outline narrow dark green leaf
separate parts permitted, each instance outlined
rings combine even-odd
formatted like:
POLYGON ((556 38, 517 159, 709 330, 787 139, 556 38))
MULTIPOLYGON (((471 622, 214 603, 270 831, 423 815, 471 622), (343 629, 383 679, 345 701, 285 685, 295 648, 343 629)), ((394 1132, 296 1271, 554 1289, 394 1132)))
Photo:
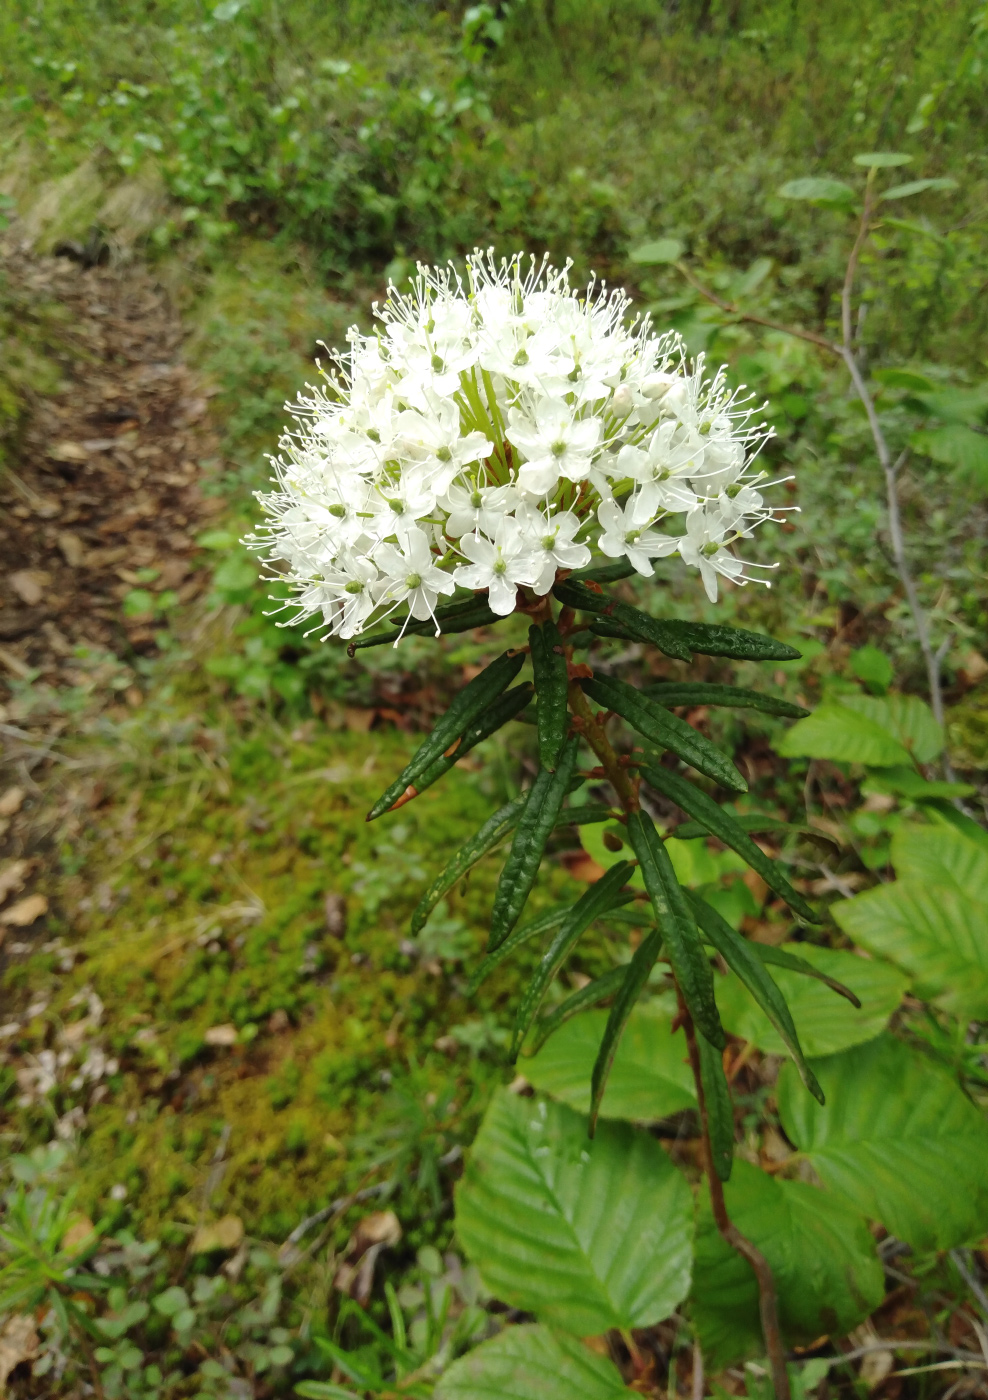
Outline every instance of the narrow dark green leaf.
POLYGON ((663 938, 661 929, 657 928, 640 943, 627 968, 611 1009, 591 1077, 591 1097, 589 1135, 593 1138, 601 1104, 620 1039, 628 1019, 663 947, 663 938))
POLYGON ((620 620, 613 616, 598 616, 590 625, 589 629, 594 635, 610 639, 618 639, 656 645, 665 655, 688 662, 692 660, 692 654, 679 638, 664 629, 663 625, 652 619, 645 619, 653 625, 647 628, 636 619, 624 617, 620 620))
MULTIPOLYGON (((766 815, 746 813, 738 815, 734 813, 734 818, 743 831, 749 834, 770 833, 780 835, 798 835, 836 851, 840 850, 839 842, 832 836, 813 827, 784 821, 766 815)), ((691 821, 680 824, 667 834, 681 841, 709 836, 708 830, 701 822, 691 821)))
POLYGON ((507 937, 521 913, 538 873, 548 838, 556 823, 575 768, 579 739, 574 735, 564 746, 555 772, 541 768, 527 794, 514 839, 499 880, 492 908, 488 952, 494 951, 507 937))
POLYGON ((701 654, 724 656, 740 660, 786 660, 797 659, 802 655, 797 649, 764 634, 713 624, 703 624, 676 620, 667 622, 665 626, 672 630, 691 651, 701 654))
MULTIPOLYGON (((443 776, 468 752, 511 720, 517 718, 519 713, 528 703, 532 694, 531 682, 526 682, 500 696, 467 727, 455 749, 439 757, 395 798, 388 810, 392 810, 419 795, 443 776)), ((397 780, 382 797, 381 802, 397 785, 397 780)))
POLYGON ((804 718, 811 712, 807 709, 778 697, 744 688, 721 684, 665 682, 647 687, 642 692, 666 707, 710 705, 719 707, 750 708, 781 717, 804 718))
POLYGON ((693 913, 677 880, 668 854, 651 819, 645 812, 635 812, 628 816, 628 836, 640 864, 645 886, 652 901, 658 927, 662 933, 678 985, 695 1024, 713 1045, 722 1049, 726 1042, 716 1006, 712 971, 700 939, 693 913))
POLYGON ((570 911, 543 957, 523 995, 517 1012, 512 1042, 509 1054, 511 1059, 515 1059, 529 1027, 537 1013, 550 983, 564 960, 588 926, 609 908, 634 897, 631 892, 623 892, 623 887, 632 873, 632 862, 620 861, 588 889, 570 911))
POLYGON ((534 1055, 557 1029, 576 1014, 615 994, 623 983, 627 973, 627 966, 622 965, 614 968, 573 993, 551 1011, 539 1018, 533 1038, 525 1048, 525 1055, 534 1055))
POLYGON ((764 853, 744 830, 735 817, 684 777, 661 767, 643 765, 640 771, 647 782, 657 791, 669 798, 703 825, 709 832, 739 854, 751 868, 755 870, 772 890, 783 898, 798 915, 812 923, 821 921, 805 900, 792 886, 777 864, 764 853))
POLYGON ((367 820, 373 820, 389 809, 406 788, 454 743, 468 727, 512 682, 524 663, 524 654, 505 652, 478 675, 458 694, 404 770, 372 807, 367 820))
POLYGON ((751 942, 748 946, 754 949, 763 963, 773 966, 778 966, 819 980, 827 985, 833 991, 847 1000, 857 1009, 862 1009, 862 1004, 856 993, 843 983, 824 973, 806 960, 776 947, 751 942))
POLYGON ((527 794, 523 794, 500 808, 487 820, 474 836, 456 851, 421 899, 412 916, 411 931, 414 935, 423 927, 436 904, 457 882, 466 873, 507 835, 516 824, 527 800, 527 794))
POLYGON ((605 564, 597 563, 572 573, 567 581, 607 583, 617 582, 632 575, 636 572, 634 567, 627 559, 611 564, 605 564))
POLYGON ((746 988, 774 1026, 793 1058, 805 1086, 819 1101, 823 1102, 820 1086, 801 1049, 797 1031, 784 996, 764 967, 763 946, 748 941, 735 931, 712 906, 691 891, 686 894, 702 932, 746 988))
POLYGON ((747 791, 747 784, 728 757, 685 722, 643 695, 628 683, 613 677, 596 676, 579 682, 585 692, 601 705, 619 714, 640 733, 654 744, 674 752, 688 764, 720 784, 735 791, 747 791))
POLYGON ((554 772, 568 732, 569 720, 567 700, 568 688, 568 669, 561 638, 555 623, 550 620, 540 626, 534 624, 528 632, 537 699, 537 720, 540 763, 543 768, 554 772))
POLYGON ((406 618, 388 619, 393 630, 385 633, 375 633, 352 640, 347 648, 351 655, 357 650, 387 644, 394 644, 403 625, 405 635, 434 635, 437 623, 442 634, 455 634, 478 627, 491 625, 501 620, 500 616, 492 611, 484 599, 472 597, 464 601, 436 611, 434 624, 431 619, 410 622, 405 626, 406 618))
POLYGON ((729 1181, 733 1164, 734 1136, 733 1106, 720 1052, 708 1043, 704 1036, 698 1034, 697 1041, 707 1117, 707 1123, 714 1169, 721 1181, 729 1181))
POLYGON ((563 922, 570 910, 570 905, 548 911, 513 931, 503 943, 494 951, 486 955, 469 981, 466 994, 471 997, 490 973, 524 943, 559 926, 563 922))
POLYGON ((554 595, 565 605, 591 614, 596 618, 590 629, 598 635, 611 636, 648 643, 656 646, 669 656, 686 661, 691 660, 691 653, 669 624, 652 618, 647 614, 627 603, 612 598, 590 585, 593 581, 582 582, 574 576, 554 586, 554 595))

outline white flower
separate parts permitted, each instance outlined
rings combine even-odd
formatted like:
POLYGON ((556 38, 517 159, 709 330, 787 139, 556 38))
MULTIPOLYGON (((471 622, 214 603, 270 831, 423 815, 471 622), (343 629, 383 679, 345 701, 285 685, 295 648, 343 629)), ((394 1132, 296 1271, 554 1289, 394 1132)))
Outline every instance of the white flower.
POLYGON ((293 593, 287 624, 309 618, 349 639, 401 607, 417 620, 429 617, 458 584, 488 592, 492 608, 503 614, 516 606, 520 586, 544 596, 560 571, 583 567, 597 554, 626 559, 647 576, 655 559, 674 553, 699 570, 709 593, 720 574, 744 582, 746 566, 729 548, 769 516, 762 482, 750 465, 768 435, 750 401, 731 391, 722 370, 710 378, 701 359, 689 365, 678 335, 656 336, 646 319, 628 320, 629 298, 594 281, 578 292, 562 270, 518 255, 505 261, 475 250, 462 272, 420 266, 407 295, 390 288, 375 336, 350 329, 347 349, 299 396, 273 465, 273 489, 260 499, 266 520, 249 542, 293 593), (684 517, 686 533, 655 530, 656 521, 684 517))
POLYGON ((386 543, 378 545, 374 553, 374 559, 383 572, 386 580, 381 597, 390 601, 408 603, 410 617, 421 621, 433 616, 439 595, 450 595, 456 590, 453 578, 437 566, 431 551, 428 536, 420 528, 412 527, 406 532, 399 547, 386 543))
POLYGON ((518 585, 533 586, 541 565, 530 545, 522 536, 515 522, 507 517, 498 526, 493 542, 475 534, 463 536, 459 546, 471 563, 456 570, 456 583, 477 590, 488 588, 490 608, 497 614, 506 615, 515 609, 518 585))
POLYGON ((597 513, 603 530, 598 541, 601 550, 607 555, 614 558, 627 557, 637 571, 648 578, 654 573, 651 560, 674 553, 679 545, 678 540, 641 527, 635 521, 637 502, 632 496, 623 508, 612 500, 602 502, 597 513))
POLYGON ((549 592, 555 580, 557 569, 576 569, 590 563, 591 551, 585 544, 574 542, 574 536, 583 527, 580 518, 569 510, 549 516, 533 505, 527 503, 518 509, 516 516, 524 539, 540 567, 532 585, 536 594, 543 595, 549 592))

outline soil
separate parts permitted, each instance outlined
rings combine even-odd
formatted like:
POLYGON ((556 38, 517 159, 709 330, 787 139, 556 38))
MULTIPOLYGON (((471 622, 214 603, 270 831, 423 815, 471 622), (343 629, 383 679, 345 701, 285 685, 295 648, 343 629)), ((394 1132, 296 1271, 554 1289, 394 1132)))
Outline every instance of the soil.
MULTIPOLYGON (((87 267, 75 257, 34 257, 14 250, 1 258, 0 267, 15 308, 47 307, 47 325, 60 328, 55 343, 44 347, 62 379, 55 393, 32 397, 8 467, 0 473, 0 702, 9 701, 12 682, 34 680, 57 689, 82 686, 92 697, 92 656, 105 655, 127 661, 156 650, 163 615, 169 606, 188 601, 204 587, 206 574, 197 568, 195 538, 224 503, 203 493, 201 479, 215 471, 218 446, 208 420, 208 395, 181 358, 182 331, 178 317, 147 269, 133 264, 87 267)), ((140 688, 130 683, 124 694, 132 705, 141 703, 140 688)), ((15 705, 6 718, 24 722, 15 705)), ((110 689, 103 698, 107 704, 119 697, 110 689)))

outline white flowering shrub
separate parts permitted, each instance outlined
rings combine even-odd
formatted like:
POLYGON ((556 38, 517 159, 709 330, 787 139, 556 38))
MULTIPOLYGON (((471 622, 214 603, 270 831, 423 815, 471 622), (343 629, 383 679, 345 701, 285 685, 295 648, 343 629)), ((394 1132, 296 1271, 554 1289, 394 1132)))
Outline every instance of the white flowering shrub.
POLYGON ((475 252, 467 261, 464 279, 453 270, 421 267, 407 296, 391 287, 374 336, 351 330, 349 352, 291 409, 295 422, 274 462, 278 489, 259 498, 269 521, 251 542, 295 594, 293 622, 313 616, 331 633, 349 639, 397 608, 411 621, 434 620, 438 601, 459 589, 487 593, 490 611, 503 616, 515 609, 520 586, 546 596, 560 571, 579 569, 598 552, 651 577, 654 560, 674 554, 699 571, 709 598, 716 601, 718 574, 740 583, 753 576, 734 548, 768 515, 754 458, 768 436, 749 400, 729 391, 722 372, 707 378, 702 358, 689 365, 678 334, 655 335, 647 319, 627 323, 628 297, 593 282, 583 294, 570 287, 567 269, 475 252))

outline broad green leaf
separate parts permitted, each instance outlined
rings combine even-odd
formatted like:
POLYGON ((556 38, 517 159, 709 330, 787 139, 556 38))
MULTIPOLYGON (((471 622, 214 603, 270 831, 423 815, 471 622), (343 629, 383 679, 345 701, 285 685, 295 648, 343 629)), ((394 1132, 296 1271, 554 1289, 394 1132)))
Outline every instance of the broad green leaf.
MULTIPOLYGON (((600 1118, 647 1122, 664 1118, 696 1105, 691 1071, 686 1060, 686 1043, 682 1031, 672 1033, 670 1011, 659 1002, 644 1002, 634 1007, 627 1021, 612 1064, 600 1111, 600 1118)), ((588 1112, 591 1098, 590 1079, 608 1018, 607 1011, 588 1011, 575 1016, 555 1032, 537 1054, 523 1063, 523 1073, 535 1088, 582 1112, 588 1112)))
MULTIPOLYGON (((780 967, 770 973, 787 1003, 806 1056, 826 1055, 869 1040, 884 1030, 893 1012, 899 1007, 909 979, 889 963, 865 959, 850 953, 803 943, 783 945, 783 951, 800 957, 850 988, 861 999, 861 1010, 854 1008, 825 984, 780 967)), ((776 1028, 734 974, 718 980, 716 995, 725 1029, 769 1054, 786 1054, 786 1048, 776 1028)))
POLYGON ((988 850, 947 824, 923 825, 905 823, 894 833, 891 854, 899 879, 834 905, 834 914, 842 929, 860 946, 899 965, 910 976, 915 993, 967 1019, 988 1015, 988 850))
POLYGON ((738 708, 750 708, 783 717, 798 718, 807 716, 810 712, 801 706, 786 701, 777 696, 735 686, 701 683, 662 682, 644 688, 642 693, 667 708, 689 705, 708 705, 738 708))
POLYGON ((988 413, 988 384, 982 384, 974 388, 963 388, 955 386, 929 386, 928 390, 917 392, 912 396, 926 412, 949 423, 970 424, 982 422, 988 413))
MULTIPOLYGON (((744 1161, 737 1161, 732 1180, 724 1188, 727 1210, 736 1227, 764 1253, 774 1273, 783 1334, 790 1344, 804 1344, 828 1333, 841 1336, 877 1306, 884 1294, 883 1271, 864 1219, 859 1213, 821 1189, 802 1182, 776 1179, 744 1161)), ((713 1222, 707 1192, 703 1191, 698 1219, 691 1310, 708 1366, 719 1369, 749 1355, 765 1354, 759 1320, 757 1283, 749 1264, 722 1240, 713 1222)))
POLYGON ((918 431, 911 436, 910 443, 914 450, 983 484, 988 482, 988 435, 960 423, 952 423, 938 428, 918 431))
POLYGON ((913 157, 907 153, 884 152, 869 152, 856 155, 852 158, 855 164, 867 168, 890 168, 902 166, 912 162, 913 157))
POLYGON ((629 261, 642 266, 654 266, 673 263, 682 257, 685 250, 682 242, 674 238, 666 237, 647 242, 638 246, 629 253, 629 261))
POLYGON ((787 199, 816 201, 833 204, 847 204, 853 202, 856 197, 856 192, 852 187, 841 181, 825 177, 805 177, 787 182, 778 191, 779 196, 787 199))
POLYGON ((935 387, 934 382, 916 371, 898 368, 886 368, 873 371, 872 377, 882 385, 891 388, 910 390, 916 392, 934 391, 935 387))
POLYGON ((468 1257, 477 1265, 488 1289, 500 1299, 579 1336, 596 1335, 610 1328, 651 1326, 670 1314, 689 1290, 694 1207, 688 1184, 653 1137, 624 1124, 602 1123, 593 1142, 588 1140, 586 1118, 563 1106, 540 1099, 526 1099, 503 1090, 493 1097, 456 1191, 456 1231, 468 1257))
POLYGON ((970 784, 926 779, 913 768, 874 769, 862 786, 862 793, 866 796, 874 792, 890 793, 898 795, 911 802, 920 803, 973 796, 976 789, 970 784))
POLYGON ((928 705, 917 697, 898 693, 891 693, 882 697, 862 694, 851 694, 841 697, 840 704, 871 720, 895 736, 918 763, 930 763, 943 749, 943 734, 928 705))
POLYGON ((784 734, 776 745, 777 752, 783 756, 828 759, 841 762, 856 762, 871 766, 892 766, 909 763, 910 755, 899 740, 883 726, 871 718, 842 704, 824 703, 808 718, 797 722, 784 734))
POLYGON ((865 683, 873 693, 883 695, 887 692, 893 678, 894 672, 891 660, 884 651, 868 643, 854 651, 849 658, 851 670, 856 677, 865 683))
POLYGON ((787 1065, 782 1068, 777 1093, 780 1116, 786 1134, 811 1163, 824 1185, 918 1250, 947 1249, 981 1237, 988 1228, 988 1120, 963 1093, 949 1071, 886 1033, 870 1043, 814 1063, 828 1100, 824 1108, 799 1091, 787 1065))
POLYGON ((627 1400, 628 1392, 618 1371, 609 1360, 594 1353, 578 1339, 538 1325, 509 1326, 498 1335, 470 1351, 446 1369, 435 1390, 435 1400, 578 1400, 627 1400))
POLYGON ((958 182, 948 177, 921 179, 893 186, 883 191, 880 196, 881 201, 892 201, 912 196, 924 192, 934 190, 950 190, 958 188, 958 182))

